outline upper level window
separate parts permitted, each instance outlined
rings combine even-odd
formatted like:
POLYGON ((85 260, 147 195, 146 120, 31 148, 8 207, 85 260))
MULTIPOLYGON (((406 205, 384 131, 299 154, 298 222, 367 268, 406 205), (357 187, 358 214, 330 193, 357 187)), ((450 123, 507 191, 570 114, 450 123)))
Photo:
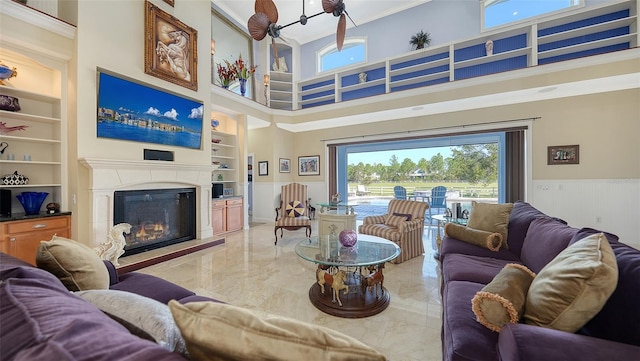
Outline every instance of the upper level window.
POLYGON ((507 24, 534 17, 583 5, 584 0, 482 0, 483 29, 486 29, 507 24))
POLYGON ((345 39, 342 50, 338 51, 335 42, 321 49, 317 54, 317 72, 319 73, 354 64, 366 61, 366 38, 352 38, 348 39, 345 39))

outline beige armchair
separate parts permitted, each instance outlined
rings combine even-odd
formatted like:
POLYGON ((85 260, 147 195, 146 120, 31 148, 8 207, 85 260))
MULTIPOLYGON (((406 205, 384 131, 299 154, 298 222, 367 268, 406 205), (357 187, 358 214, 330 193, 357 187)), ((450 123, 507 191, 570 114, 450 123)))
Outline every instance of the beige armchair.
POLYGON ((424 254, 424 247, 423 240, 425 213, 429 206, 426 202, 393 199, 389 203, 387 214, 378 216, 374 216, 364 217, 363 224, 358 227, 358 233, 371 235, 387 239, 396 243, 401 249, 401 254, 391 262, 396 263, 401 263, 410 259, 424 254))
POLYGON ((301 228, 305 228, 305 233, 306 237, 311 237, 311 221, 309 217, 307 186, 297 183, 291 183, 281 187, 281 198, 279 208, 275 209, 276 214, 274 232, 276 238, 275 243, 277 246, 278 237, 277 232, 280 228, 280 236, 282 239, 283 233, 283 229, 292 230, 297 230, 301 228))

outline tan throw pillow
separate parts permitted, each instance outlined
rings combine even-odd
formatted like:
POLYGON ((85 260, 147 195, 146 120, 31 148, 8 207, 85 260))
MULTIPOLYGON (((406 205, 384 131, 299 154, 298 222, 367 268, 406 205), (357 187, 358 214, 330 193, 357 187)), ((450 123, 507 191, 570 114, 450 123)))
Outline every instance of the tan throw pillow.
POLYGON ((385 360, 384 355, 354 338, 331 329, 275 315, 259 314, 254 311, 230 305, 212 302, 192 302, 183 305, 173 299, 169 303, 169 307, 186 343, 189 354, 192 360, 200 361, 205 360, 296 360, 363 360, 385 360))
POLYGON ((36 257, 36 263, 37 267, 45 270, 55 275, 70 291, 77 291, 93 289, 109 289, 109 274, 107 269, 103 262, 98 256, 93 249, 79 242, 54 235, 50 241, 42 241, 39 247, 36 257))
POLYGON ((472 208, 467 225, 471 228, 494 233, 500 233, 503 238, 502 246, 508 249, 507 240, 509 218, 513 207, 512 203, 499 204, 481 203, 474 201, 472 203, 472 208))
POLYGON ((401 224, 400 223, 407 221, 407 216, 390 215, 386 218, 385 224, 389 226, 397 227, 401 224))
POLYGON ((573 333, 579 329, 600 311, 616 287, 618 278, 618 270, 616 258, 607 239, 601 232, 587 237, 571 245, 561 252, 539 272, 529 288, 525 308, 524 319, 526 323, 573 333))
POLYGON ((523 265, 511 263, 507 265, 495 276, 493 280, 474 296, 472 300, 472 309, 477 318, 477 321, 491 330, 499 333, 501 329, 506 323, 517 323, 522 315, 525 303, 527 292, 535 276, 533 272, 523 265))
POLYGON ((450 237, 475 245, 486 248, 492 251, 498 251, 503 241, 503 236, 499 233, 493 232, 495 233, 475 229, 457 224, 453 223, 447 223, 444 227, 445 234, 450 237))

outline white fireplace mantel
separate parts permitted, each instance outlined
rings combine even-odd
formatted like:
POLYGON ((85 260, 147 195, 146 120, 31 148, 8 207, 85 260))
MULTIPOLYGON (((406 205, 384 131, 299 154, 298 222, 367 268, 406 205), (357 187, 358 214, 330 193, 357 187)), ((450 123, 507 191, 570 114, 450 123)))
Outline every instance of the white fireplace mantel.
POLYGON ((89 181, 88 188, 91 212, 90 223, 92 245, 97 245, 105 240, 108 231, 113 224, 113 206, 114 192, 121 190, 157 189, 191 186, 195 187, 197 200, 196 205, 196 235, 199 240, 213 237, 210 202, 211 196, 211 176, 212 166, 161 161, 117 160, 93 158, 83 158, 78 161, 89 170, 89 181))

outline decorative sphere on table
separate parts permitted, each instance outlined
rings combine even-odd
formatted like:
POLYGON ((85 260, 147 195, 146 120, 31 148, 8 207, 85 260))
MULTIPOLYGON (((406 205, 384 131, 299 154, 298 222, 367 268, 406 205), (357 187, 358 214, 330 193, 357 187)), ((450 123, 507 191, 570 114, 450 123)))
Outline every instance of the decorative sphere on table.
POLYGON ((339 240, 341 244, 345 247, 353 247, 357 242, 357 234, 355 230, 342 230, 339 234, 339 240))

